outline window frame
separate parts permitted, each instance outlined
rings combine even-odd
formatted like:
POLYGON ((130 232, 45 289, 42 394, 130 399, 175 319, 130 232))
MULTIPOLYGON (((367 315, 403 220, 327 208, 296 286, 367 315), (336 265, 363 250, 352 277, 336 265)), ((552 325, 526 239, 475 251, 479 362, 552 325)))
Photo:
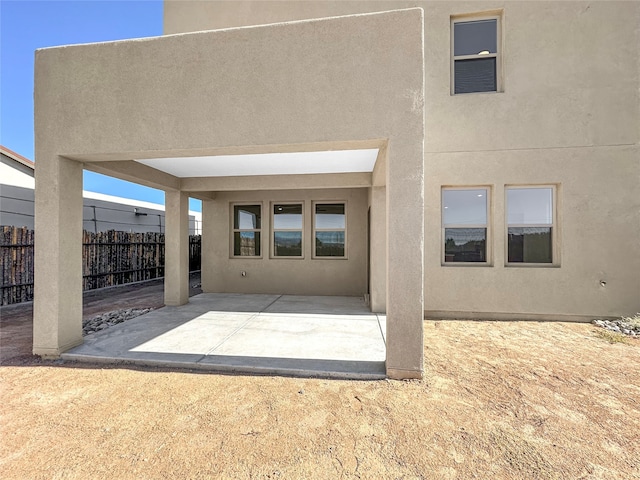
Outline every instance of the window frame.
POLYGON ((325 260, 348 260, 348 202, 345 200, 319 200, 312 202, 312 209, 311 213, 312 217, 312 234, 311 241, 312 245, 311 248, 312 250, 311 255, 312 259, 325 260), (320 256, 316 255, 316 231, 344 231, 344 256, 320 256), (335 205, 344 205, 344 228, 342 229, 338 228, 316 229, 316 205, 320 204, 335 205))
POLYGON ((503 92, 502 58, 503 44, 503 10, 489 12, 454 15, 450 16, 450 92, 451 96, 475 94, 494 94, 503 92), (492 54, 454 55, 455 50, 454 39, 454 27, 456 23, 482 21, 484 20, 496 20, 496 53, 492 54), (491 91, 455 93, 455 64, 457 60, 487 59, 485 58, 496 58, 496 91, 491 91))
POLYGON ((270 220, 271 229, 270 236, 271 244, 269 249, 270 253, 270 259, 305 259, 305 201, 272 201, 270 204, 270 213, 271 211, 270 220), (274 209, 276 205, 299 205, 301 208, 302 224, 299 229, 284 229, 275 227, 275 214, 274 209), (301 233, 301 255, 297 256, 292 256, 276 255, 275 249, 276 247, 275 236, 276 232, 299 232, 301 233))
POLYGON ((505 223, 504 263, 505 267, 546 268, 556 268, 560 266, 559 232, 558 221, 558 193, 559 185, 555 184, 509 184, 504 186, 504 225, 505 223), (508 191, 511 189, 551 189, 552 193, 552 222, 550 225, 546 224, 509 224, 508 217, 509 210, 508 197, 508 191), (538 227, 542 228, 547 227, 551 227, 551 262, 542 262, 538 263, 524 262, 509 262, 509 227, 515 228, 538 227))
POLYGON ((262 233, 265 229, 263 214, 264 209, 264 205, 262 201, 248 201, 244 202, 230 202, 229 212, 230 211, 229 219, 230 219, 229 225, 230 229, 230 245, 229 243, 230 250, 229 254, 231 259, 262 259, 264 250, 264 237, 262 233), (239 232, 260 232, 260 255, 251 256, 235 255, 235 233, 239 232), (257 229, 243 229, 234 227, 235 217, 235 206, 260 206, 260 214, 261 228, 257 229))
POLYGON ((464 266, 465 267, 493 267, 492 228, 491 229, 493 214, 493 204, 492 185, 486 185, 452 186, 444 185, 440 189, 441 234, 440 248, 441 250, 441 266, 452 267, 464 266), (486 224, 446 224, 444 218, 444 209, 443 195, 444 191, 463 191, 466 190, 486 190, 486 224), (485 250, 485 262, 464 262, 446 261, 446 252, 445 245, 447 228, 486 228, 485 250))

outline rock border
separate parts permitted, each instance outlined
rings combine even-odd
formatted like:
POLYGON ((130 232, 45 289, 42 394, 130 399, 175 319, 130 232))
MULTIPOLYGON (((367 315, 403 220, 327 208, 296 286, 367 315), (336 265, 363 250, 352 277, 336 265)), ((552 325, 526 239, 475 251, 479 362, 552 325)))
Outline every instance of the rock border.
POLYGON ((83 320, 83 336, 102 331, 112 326, 119 324, 136 317, 150 312, 154 308, 130 308, 128 309, 121 309, 108 312, 98 315, 89 319, 83 320))
POLYGON ((607 320, 597 319, 592 322, 595 325, 610 331, 633 337, 640 337, 640 314, 636 314, 636 317, 622 317, 621 319, 613 320, 607 320))

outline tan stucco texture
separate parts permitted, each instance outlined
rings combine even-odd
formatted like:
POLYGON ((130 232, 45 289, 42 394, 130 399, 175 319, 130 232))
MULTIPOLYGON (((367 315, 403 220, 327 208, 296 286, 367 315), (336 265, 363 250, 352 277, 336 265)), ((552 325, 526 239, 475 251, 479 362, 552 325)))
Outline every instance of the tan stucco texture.
MULTIPOLYGON (((108 173, 144 182, 148 172, 153 184, 169 191, 183 190, 191 179, 179 179, 130 162, 134 159, 230 153, 288 151, 315 145, 331 150, 355 142, 371 142, 385 147, 385 204, 376 203, 375 208, 384 208, 388 239, 385 252, 378 252, 372 262, 386 262, 387 368, 391 376, 410 377, 422 376, 424 139, 424 66, 422 9, 408 10, 257 27, 203 32, 148 39, 37 50, 35 79, 36 153, 40 174, 51 186, 49 199, 37 193, 45 188, 36 181, 37 234, 41 245, 51 230, 59 233, 69 245, 68 254, 80 258, 79 237, 65 234, 56 217, 38 213, 53 211, 66 184, 57 167, 65 157, 108 173)), ((80 313, 62 319, 55 310, 47 313, 42 302, 68 302, 77 311, 81 303, 79 292, 66 291, 67 281, 80 276, 79 268, 64 269, 55 263, 62 253, 55 244, 42 248, 41 253, 54 259, 46 268, 36 268, 36 283, 55 285, 50 293, 35 299, 42 314, 35 320, 43 332, 68 329, 75 339, 80 333, 75 323, 80 313)), ((164 296, 175 304, 183 302, 183 266, 168 264, 179 261, 183 246, 168 249, 167 271, 182 277, 167 284, 173 290, 164 296)), ((183 199, 169 194, 172 228, 182 230, 183 199)), ((63 347, 53 336, 44 335, 34 352, 55 352, 63 347)), ((355 203, 367 201, 364 192, 355 203)), ((68 210, 75 223, 76 209, 68 210)), ((244 191, 241 180, 236 190, 244 191)))
POLYGON ((263 191, 239 192, 219 194, 214 201, 204 202, 203 209, 205 236, 211 236, 211 250, 202 266, 202 287, 204 292, 257 293, 308 295, 335 295, 362 296, 367 293, 367 189, 354 189, 263 191), (346 208, 346 258, 332 259, 313 259, 313 202, 343 202, 346 208), (230 252, 230 207, 236 202, 262 206, 262 249, 260 257, 231 257, 230 252), (271 213, 274 202, 293 202, 303 204, 303 225, 302 231, 303 245, 301 258, 279 258, 273 256, 273 225, 271 213))
POLYGON ((260 24, 417 6, 424 9, 425 57, 425 315, 436 318, 506 318, 575 320, 632 315, 640 310, 640 5, 638 1, 473 1, 352 1, 326 0, 286 1, 240 0, 232 2, 166 0, 164 23, 165 33, 260 24), (552 185, 557 189, 555 266, 505 266, 506 232, 505 186, 552 185), (447 186, 460 187, 481 185, 491 189, 489 263, 483 267, 442 265, 441 188, 447 186), (451 95, 451 19, 463 17, 470 20, 488 12, 501 18, 501 92, 451 95))

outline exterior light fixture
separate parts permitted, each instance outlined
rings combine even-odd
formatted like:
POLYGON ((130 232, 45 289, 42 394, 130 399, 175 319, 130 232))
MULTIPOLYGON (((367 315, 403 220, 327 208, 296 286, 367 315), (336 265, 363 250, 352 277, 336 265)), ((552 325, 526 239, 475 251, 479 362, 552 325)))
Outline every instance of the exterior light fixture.
POLYGON ((484 50, 479 52, 478 51, 478 55, 487 55, 491 53, 487 50, 484 50))

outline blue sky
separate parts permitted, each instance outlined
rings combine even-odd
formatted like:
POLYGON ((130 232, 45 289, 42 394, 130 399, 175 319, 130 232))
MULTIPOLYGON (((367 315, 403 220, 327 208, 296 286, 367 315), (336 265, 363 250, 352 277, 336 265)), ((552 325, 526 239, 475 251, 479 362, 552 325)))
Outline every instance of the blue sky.
MULTIPOLYGON (((34 51, 39 48, 62 45, 127 39, 162 35, 163 7, 161 0, 82 0, 56 1, 0 0, 0 144, 30 159, 34 160, 33 103, 33 83, 34 51)), ((85 171, 84 180, 85 190, 159 203, 164 203, 163 192, 85 171)), ((191 210, 200 210, 200 202, 191 200, 191 210)))

